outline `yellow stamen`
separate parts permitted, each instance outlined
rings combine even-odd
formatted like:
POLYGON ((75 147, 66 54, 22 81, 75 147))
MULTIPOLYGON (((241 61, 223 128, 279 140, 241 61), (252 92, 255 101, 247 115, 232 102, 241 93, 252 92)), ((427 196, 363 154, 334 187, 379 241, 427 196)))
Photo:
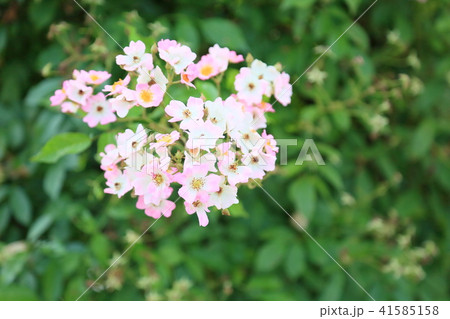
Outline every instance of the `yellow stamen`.
POLYGON ((205 77, 210 75, 213 71, 213 67, 210 65, 206 65, 204 66, 200 69, 200 73, 204 76, 205 76, 205 77))
POLYGON ((141 100, 145 103, 148 103, 152 101, 153 99, 153 93, 149 90, 143 90, 140 92, 140 96, 141 100))

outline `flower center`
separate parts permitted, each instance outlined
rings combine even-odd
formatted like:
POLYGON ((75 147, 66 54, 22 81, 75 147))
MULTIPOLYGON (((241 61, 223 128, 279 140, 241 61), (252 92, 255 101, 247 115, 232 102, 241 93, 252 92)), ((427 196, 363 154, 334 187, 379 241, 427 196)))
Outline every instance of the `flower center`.
POLYGON ((172 142, 172 137, 169 135, 165 135, 156 142, 163 142, 169 144, 172 142))
POLYGON ((119 79, 119 80, 113 83, 112 87, 112 91, 116 91, 115 90, 118 85, 122 85, 123 84, 123 80, 121 79, 119 79))
POLYGON ((255 87, 254 83, 249 83, 248 86, 249 89, 252 90, 255 88, 255 87))
POLYGON ((147 90, 144 90, 140 92, 140 97, 144 103, 148 103, 152 101, 153 99, 153 95, 151 91, 147 90))
POLYGON ((191 186, 194 190, 198 191, 203 187, 204 183, 204 179, 202 178, 193 178, 191 182, 191 186))
POLYGON ((97 106, 96 110, 98 111, 96 112, 102 112, 103 111, 103 107, 101 106, 97 106))
POLYGON ((237 163, 232 163, 234 164, 229 165, 229 170, 233 172, 236 172, 237 170, 237 163))
POLYGON ((186 82, 190 83, 190 82, 189 78, 187 74, 182 74, 182 79, 186 82))
POLYGON ((91 78, 92 82, 97 82, 95 81, 99 80, 99 76, 95 74, 91 74, 93 75, 90 75, 90 80, 91 78))
POLYGON ((121 186, 122 185, 118 182, 117 181, 114 185, 114 186, 117 191, 120 190, 121 186))
POLYGON ((187 110, 184 110, 182 114, 183 114, 185 118, 189 118, 191 114, 191 112, 190 111, 186 109, 187 110))
POLYGON ((196 208, 201 206, 202 205, 201 201, 197 200, 198 201, 194 201, 192 204, 195 208, 196 206, 196 208))
POLYGON ((164 179, 162 175, 160 174, 155 174, 153 177, 153 179, 154 183, 158 185, 158 186, 162 184, 164 181, 164 179))
POLYGON ((209 76, 213 71, 213 69, 211 65, 207 65, 203 66, 200 70, 200 73, 204 76, 209 76))
POLYGON ((133 58, 133 62, 136 63, 139 61, 139 57, 135 56, 133 58))
POLYGON ((251 162, 254 164, 258 163, 259 161, 258 157, 256 156, 252 156, 251 158, 251 162))

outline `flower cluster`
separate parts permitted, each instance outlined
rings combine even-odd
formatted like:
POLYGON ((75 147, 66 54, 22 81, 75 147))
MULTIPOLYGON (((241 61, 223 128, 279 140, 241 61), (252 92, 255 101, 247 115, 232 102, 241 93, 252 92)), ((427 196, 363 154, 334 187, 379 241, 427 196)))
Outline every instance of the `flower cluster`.
POLYGON ((148 54, 143 41, 132 42, 124 50, 125 54, 116 56, 116 63, 127 72, 126 76, 110 85, 105 85, 102 91, 96 87, 109 79, 110 74, 103 71, 75 71, 72 80, 64 81, 62 90, 57 90, 51 98, 51 106, 60 106, 62 112, 79 114, 90 127, 107 124, 126 117, 132 107, 144 108, 163 107, 167 119, 165 131, 150 132, 140 123, 135 131, 128 129, 116 135, 116 144, 107 145, 101 155, 101 168, 106 179, 106 192, 120 197, 129 192, 138 199, 136 206, 152 218, 169 217, 177 204, 170 199, 175 186, 188 214, 197 214, 200 226, 208 225, 208 213, 213 206, 222 211, 239 202, 237 196, 238 186, 254 179, 262 179, 266 173, 275 169, 277 148, 275 138, 266 132, 265 112, 275 112, 268 100, 272 96, 284 106, 290 103, 292 91, 289 82, 289 75, 256 59, 247 66, 240 69, 234 80, 235 92, 226 97, 218 97, 214 100, 207 100, 201 95, 189 97, 187 101, 179 101, 171 98, 168 89, 171 85, 178 84, 195 89, 195 83, 211 79, 218 85, 229 65, 244 62, 243 57, 235 52, 216 44, 195 63, 196 55, 189 47, 172 40, 160 40, 148 54))

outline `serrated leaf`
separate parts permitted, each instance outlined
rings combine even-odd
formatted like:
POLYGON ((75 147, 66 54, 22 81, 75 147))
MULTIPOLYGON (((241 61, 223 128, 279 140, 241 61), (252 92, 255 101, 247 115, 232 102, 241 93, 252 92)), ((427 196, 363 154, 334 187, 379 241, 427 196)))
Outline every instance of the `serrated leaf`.
POLYGON ((68 154, 75 154, 79 153, 83 151, 89 147, 91 143, 91 139, 87 135, 80 133, 63 133, 56 136, 49 140, 39 152, 31 159, 34 161, 46 163, 55 163, 59 159, 64 156, 68 154))

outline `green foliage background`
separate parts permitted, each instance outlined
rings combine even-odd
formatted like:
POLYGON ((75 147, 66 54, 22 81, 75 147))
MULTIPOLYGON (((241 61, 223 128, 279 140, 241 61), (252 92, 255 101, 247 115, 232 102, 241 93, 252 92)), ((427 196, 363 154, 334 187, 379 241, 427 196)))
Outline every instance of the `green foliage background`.
MULTIPOLYGON (((276 104, 277 112, 269 117, 270 129, 276 138, 296 138, 299 145, 289 147, 289 165, 281 167, 264 181, 263 187, 377 300, 449 300, 450 203, 449 118, 450 84, 450 4, 449 0, 431 1, 379 0, 368 13, 345 34, 315 65, 313 74, 308 73, 295 83, 293 102, 287 109, 276 104), (293 165, 305 138, 314 139, 327 165, 293 165), (327 72, 323 85, 316 75, 327 72)), ((113 60, 120 49, 72 0, 0 1, 0 300, 75 300, 153 221, 134 207, 134 200, 103 195, 104 181, 96 159, 97 141, 82 153, 47 160, 53 164, 36 163, 30 160, 52 136, 65 132, 85 133, 91 137, 102 133, 50 107, 48 98, 74 68, 113 70, 113 78, 121 75, 113 60)), ((82 299, 93 300, 367 300, 368 296, 259 188, 241 187, 239 194, 242 205, 232 210, 230 218, 214 211, 207 229, 199 228, 196 218, 178 209, 170 220, 160 219, 82 299)), ((200 54, 216 42, 272 64, 280 61, 293 81, 373 2, 364 0, 152 1, 124 1, 78 0, 123 47, 131 40, 142 39, 150 46, 154 40, 169 37, 189 45, 200 54)), ((97 142, 104 145, 107 135, 97 142)))

